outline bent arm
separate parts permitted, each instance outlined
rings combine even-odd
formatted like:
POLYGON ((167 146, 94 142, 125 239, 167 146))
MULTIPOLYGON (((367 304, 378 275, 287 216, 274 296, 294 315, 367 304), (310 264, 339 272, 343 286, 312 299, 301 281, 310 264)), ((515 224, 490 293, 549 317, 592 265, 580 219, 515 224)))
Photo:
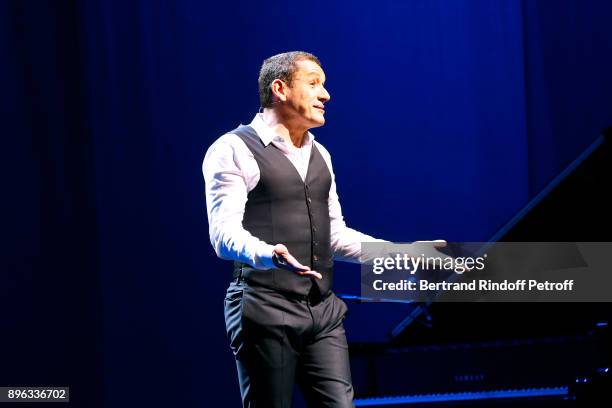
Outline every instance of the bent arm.
POLYGON ((274 246, 259 239, 244 229, 242 224, 248 195, 247 179, 243 168, 247 159, 255 160, 246 152, 238 150, 242 141, 231 140, 233 135, 226 135, 218 140, 208 149, 203 162, 202 168, 205 184, 205 189, 210 241, 218 257, 223 259, 243 262, 259 269, 269 269, 275 267, 272 258, 274 246))

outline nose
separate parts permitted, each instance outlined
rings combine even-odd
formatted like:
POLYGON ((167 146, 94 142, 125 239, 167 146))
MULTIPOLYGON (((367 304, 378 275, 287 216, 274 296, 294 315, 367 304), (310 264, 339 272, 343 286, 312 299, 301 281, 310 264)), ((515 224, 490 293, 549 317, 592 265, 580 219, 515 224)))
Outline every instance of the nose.
POLYGON ((321 91, 322 91, 319 95, 318 99, 324 103, 330 100, 331 98, 331 97, 328 91, 322 86, 321 87, 321 91))

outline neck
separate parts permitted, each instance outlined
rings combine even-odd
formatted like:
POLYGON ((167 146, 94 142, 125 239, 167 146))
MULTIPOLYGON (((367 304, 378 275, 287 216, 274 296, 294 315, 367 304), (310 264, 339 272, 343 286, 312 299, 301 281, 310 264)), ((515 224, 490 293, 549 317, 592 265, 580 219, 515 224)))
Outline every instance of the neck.
POLYGON ((305 136, 306 136, 308 129, 301 126, 291 125, 290 120, 277 110, 269 108, 265 108, 262 115, 264 122, 279 135, 283 137, 286 141, 296 147, 301 147, 305 136))

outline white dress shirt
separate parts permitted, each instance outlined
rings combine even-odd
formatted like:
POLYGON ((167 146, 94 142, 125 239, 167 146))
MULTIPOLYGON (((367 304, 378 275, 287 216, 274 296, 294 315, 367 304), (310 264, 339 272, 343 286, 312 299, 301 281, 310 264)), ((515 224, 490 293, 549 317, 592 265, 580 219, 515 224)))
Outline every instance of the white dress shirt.
MULTIPOLYGON (((242 225, 248 193, 259 183, 260 173, 258 165, 252 153, 243 141, 235 134, 227 133, 215 141, 206 152, 202 167, 205 183, 206 200, 210 239, 217 255, 223 259, 240 261, 259 269, 273 268, 272 255, 275 242, 264 242, 246 231, 242 225)), ((309 131, 300 148, 295 147, 273 131, 264 121, 261 114, 256 114, 250 125, 254 128, 264 144, 272 143, 291 161, 304 181, 307 172, 312 146, 316 145, 328 167, 332 180, 328 199, 331 228, 331 246, 334 259, 352 262, 364 262, 361 246, 361 242, 385 242, 347 227, 343 217, 337 192, 330 154, 322 145, 314 140, 314 136, 309 131)))

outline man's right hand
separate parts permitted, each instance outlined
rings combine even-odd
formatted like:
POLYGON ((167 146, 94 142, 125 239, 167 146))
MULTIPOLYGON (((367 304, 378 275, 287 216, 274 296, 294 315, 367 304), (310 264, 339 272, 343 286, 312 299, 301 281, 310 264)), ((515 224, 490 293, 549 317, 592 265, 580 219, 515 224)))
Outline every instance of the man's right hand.
POLYGON ((283 260, 293 268, 295 273, 302 276, 308 276, 313 277, 317 279, 322 279, 322 275, 315 271, 310 270, 308 266, 303 265, 294 258, 289 252, 285 245, 281 244, 276 244, 274 248, 273 253, 283 260))

